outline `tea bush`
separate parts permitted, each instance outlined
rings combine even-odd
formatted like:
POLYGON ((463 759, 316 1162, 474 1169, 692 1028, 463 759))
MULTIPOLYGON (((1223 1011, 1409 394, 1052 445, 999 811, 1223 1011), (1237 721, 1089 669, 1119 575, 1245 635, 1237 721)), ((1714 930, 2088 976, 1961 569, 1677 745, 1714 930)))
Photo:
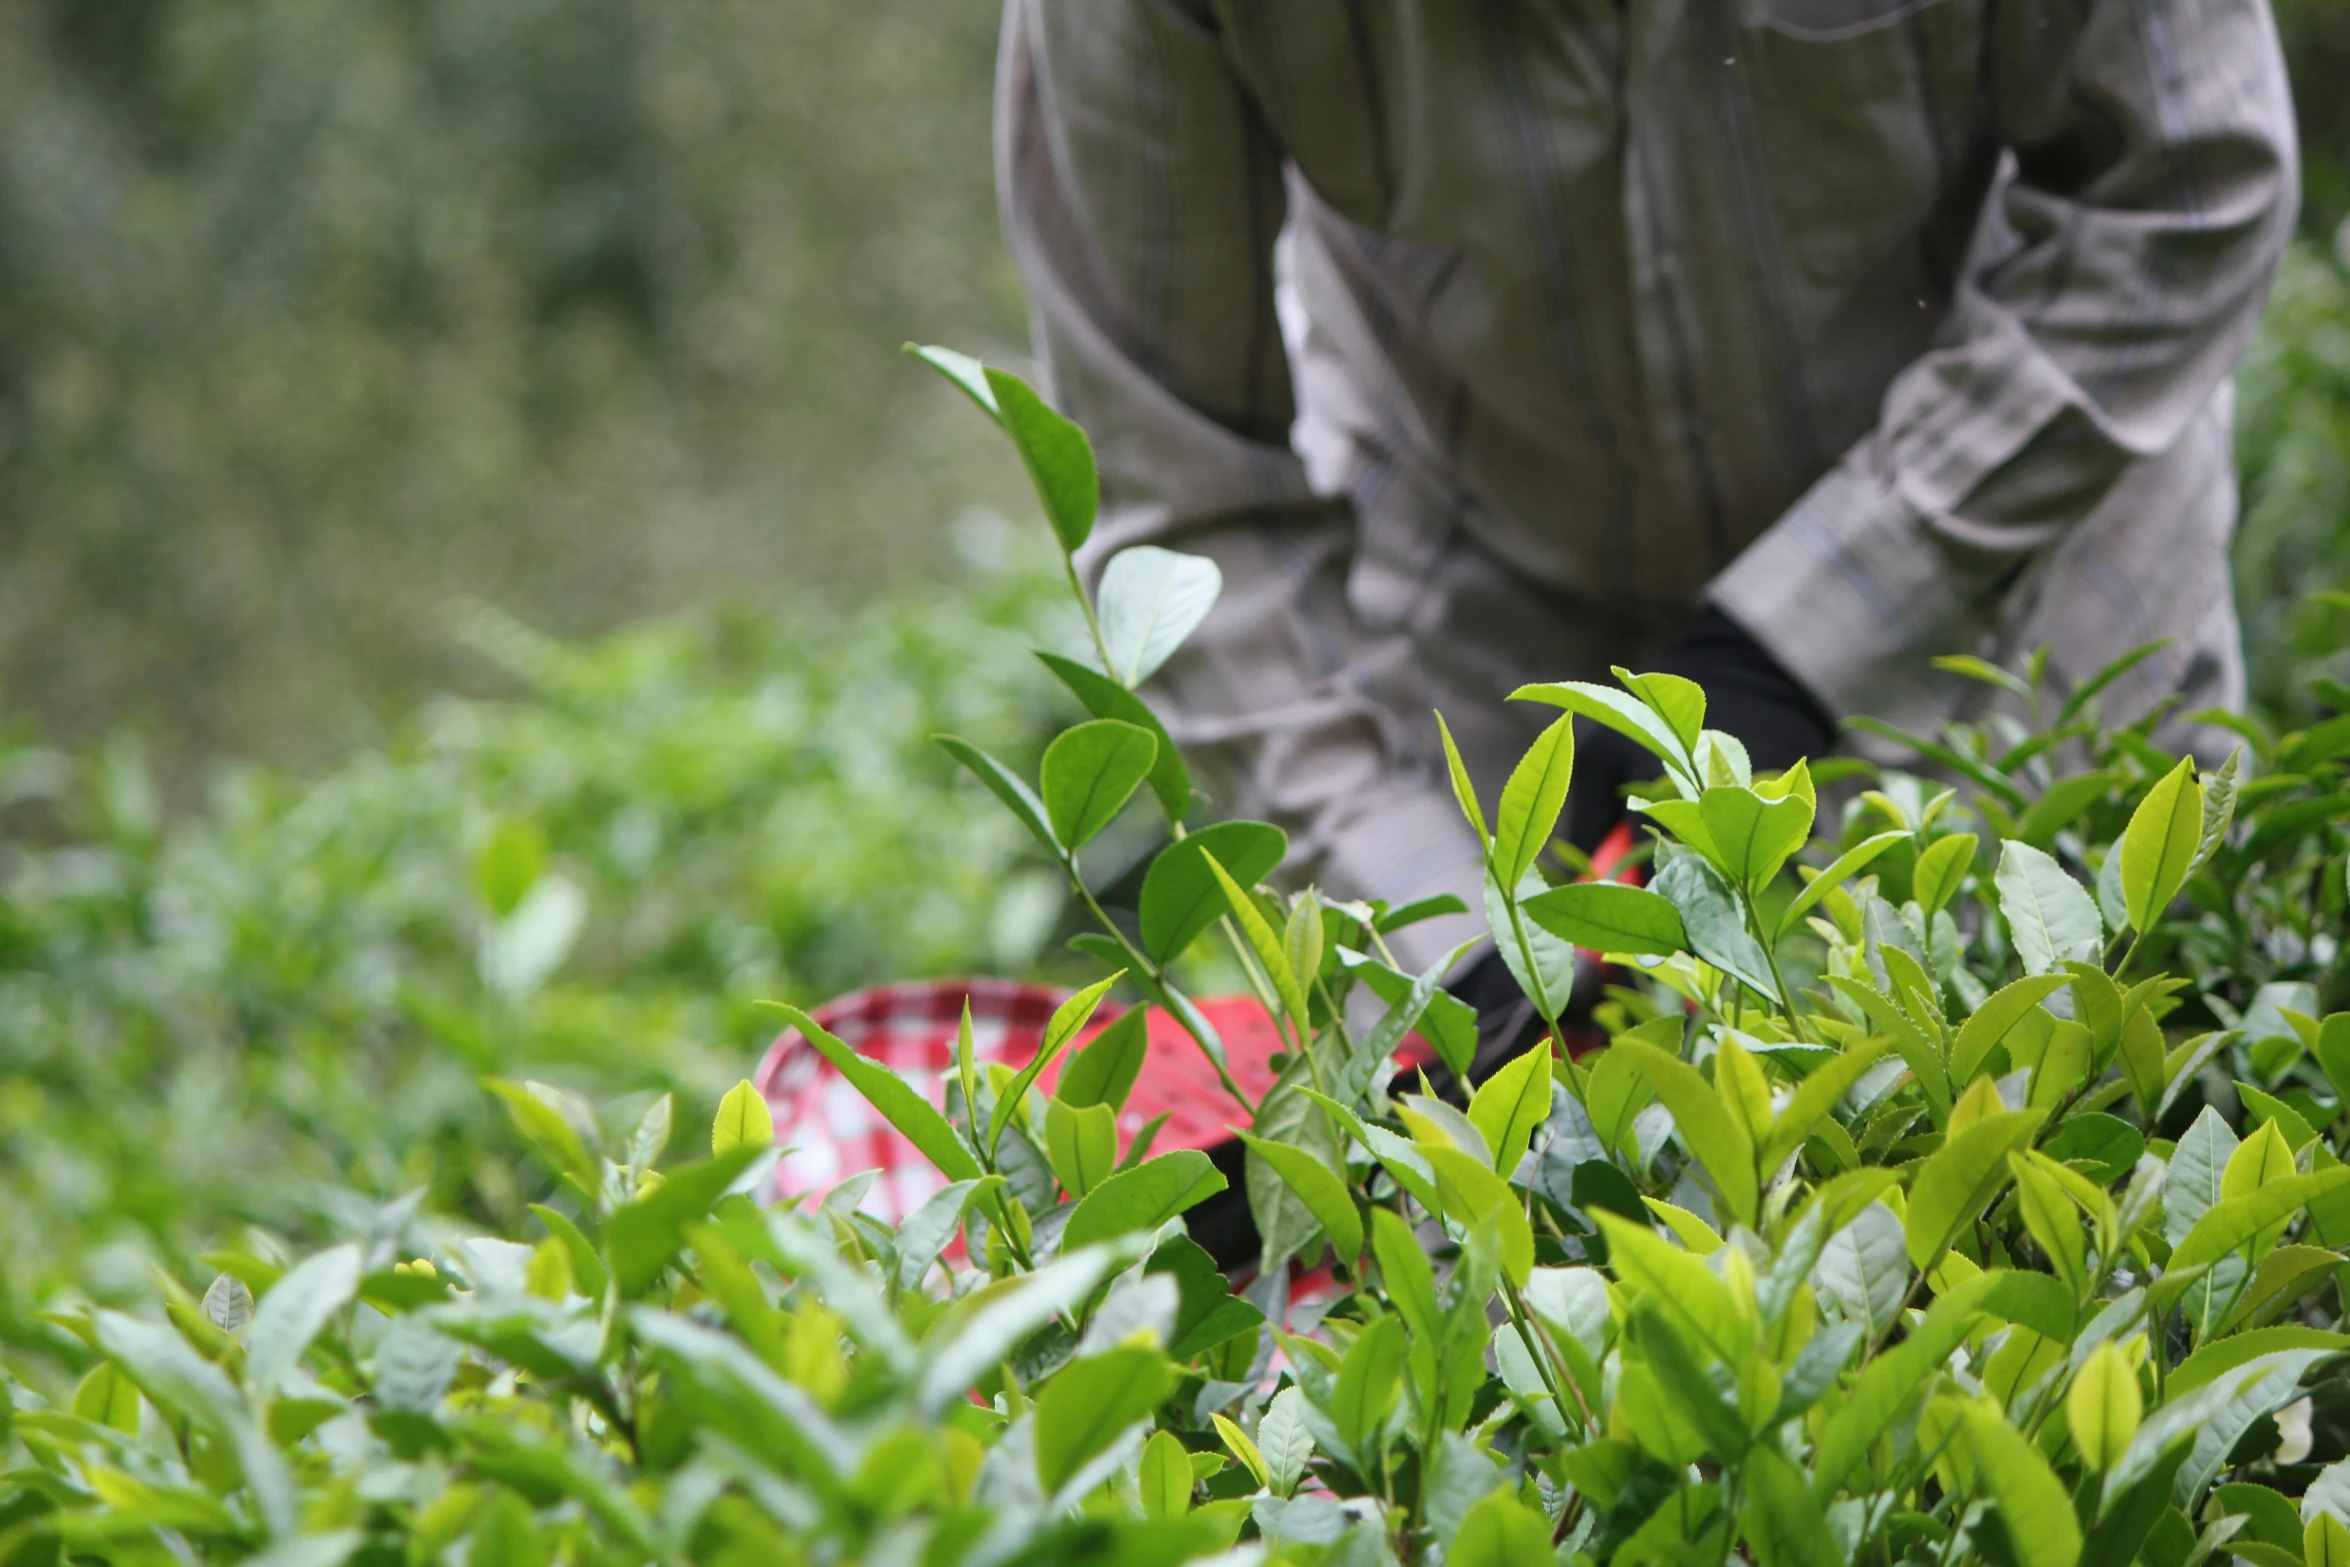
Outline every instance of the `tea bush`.
MULTIPOLYGON (((79 1378, 52 1401, 14 1382, 0 1561, 265 1561, 272 1567, 678 1562, 1671 1564, 2195 1567, 2221 1553, 2264 1567, 2350 1562, 2350 1417, 2338 1281, 2350 1235, 2350 1174, 2337 1153, 2350 1097, 2350 715, 2282 736, 2234 718, 2243 746, 2208 772, 2099 715, 2101 679, 2056 692, 2040 671, 1948 661, 2013 698, 2008 715, 1908 739, 1917 769, 1860 769, 1848 804, 1822 812, 1822 782, 1855 762, 1757 777, 1690 683, 1658 674, 1520 690, 1563 711, 1496 793, 1453 771, 1488 864, 1485 917, 1551 1034, 1454 1105, 1392 1072, 1408 1033, 1465 1069, 1474 1023, 1438 980, 1394 967, 1384 937, 1430 914, 1261 888, 1284 843, 1267 824, 1191 825, 1185 764, 1135 690, 1205 614, 1220 584, 1207 562, 1142 548, 1115 557, 1083 609, 1093 658, 1047 661, 1092 716, 1017 768, 967 738, 947 739, 1100 923, 1077 943, 1107 971, 1063 1007, 1026 1065, 962 1060, 941 1104, 779 1007, 950 1182, 894 1229, 858 1211, 855 1181, 803 1212, 750 1199, 778 1156, 764 1106, 746 1083, 725 1096, 702 1156, 663 1168, 671 1101, 614 1130, 576 1093, 503 1075, 488 1083, 545 1172, 529 1224, 488 1236, 428 1219, 413 1201, 347 1215, 349 1240, 303 1259, 232 1247, 202 1297, 167 1279, 162 1315, 52 1310, 35 1347, 79 1378), (1279 1081, 1253 1101, 1225 1072, 1267 1269, 1238 1296, 1180 1221, 1226 1180, 1203 1153, 1120 1142, 1117 1118, 1146 1046, 1140 1010, 1081 1046, 1046 1097, 1036 1084, 1119 982, 1172 1015, 1221 1072, 1222 1046, 1174 966, 1211 937, 1229 946, 1285 1037, 1279 1081), (1647 886, 1557 880, 1549 841, 1572 774, 1576 718, 1618 729, 1657 756, 1647 886), (1086 856, 1126 809, 1159 812, 1168 835, 1126 920, 1095 901, 1086 856), (1612 955, 1626 976, 1596 1009, 1612 1038, 1584 1060, 1556 1048, 1578 946, 1612 955), (1328 1259, 1328 1296, 1291 1304, 1286 1266, 1328 1259)), ((1085 439, 1013 376, 929 350, 1019 451, 1065 553, 1091 529, 1096 486, 1085 439)))
POLYGON ((166 820, 138 752, 121 745, 81 763, 32 743, 0 744, 0 1325, 61 1283, 145 1296, 151 1258, 178 1264, 248 1221, 316 1237, 320 1202, 424 1187, 429 1209, 500 1227, 528 1222, 499 1113, 472 1086, 480 1072, 518 1069, 612 1097, 674 1090, 705 1111, 740 1073, 760 995, 813 1000, 886 978, 1028 963, 1059 908, 1015 827, 959 802, 972 788, 928 738, 954 728, 1024 752, 1050 716, 1047 679, 1010 632, 1058 635, 1050 565, 977 522, 962 533, 961 584, 838 614, 812 599, 789 600, 757 618, 660 621, 590 644, 557 644, 495 617, 477 617, 466 638, 509 675, 509 700, 444 701, 425 710, 393 747, 310 781, 255 767, 222 779, 202 812, 166 820))

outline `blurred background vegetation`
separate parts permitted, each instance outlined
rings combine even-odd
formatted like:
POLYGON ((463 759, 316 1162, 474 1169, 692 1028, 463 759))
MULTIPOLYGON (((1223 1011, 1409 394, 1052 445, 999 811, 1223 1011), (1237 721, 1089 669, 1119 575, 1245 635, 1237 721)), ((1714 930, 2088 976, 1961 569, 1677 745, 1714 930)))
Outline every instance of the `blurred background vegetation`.
POLYGON ((1025 337, 1017 285, 996 234, 987 125, 997 10, 985 0, 32 0, 0 8, 0 703, 74 739, 135 719, 172 760, 224 752, 317 766, 375 738, 423 693, 482 678, 445 632, 449 601, 478 597, 554 632, 579 633, 728 594, 742 603, 782 585, 867 587, 941 569, 940 524, 964 506, 1016 495, 1008 460, 894 351, 909 336, 1002 351, 1025 337))
MULTIPOLYGON (((132 1295, 155 1260, 202 1284, 189 1258, 242 1224, 315 1231, 337 1206, 416 1193, 436 1208, 517 1224, 519 1154, 473 1079, 491 1071, 563 1081, 619 1112, 672 1088, 690 1125, 757 1057, 760 995, 807 1001, 892 976, 1032 968, 1061 911, 1008 821, 927 742, 950 728, 1024 762, 1051 698, 1022 646, 1067 635, 1024 528, 1021 480, 979 420, 894 352, 909 336, 1018 357, 1024 314, 995 226, 987 129, 996 4, 982 0, 28 0, 0 7, 0 1332, 59 1287, 132 1295)), ((2350 617, 2306 597, 2350 582, 2350 285, 2336 231, 2350 210, 2350 3, 2284 0, 2309 145, 2305 230, 2240 382, 2246 505, 2238 572, 2260 708, 2280 724, 2313 717, 2310 672, 2349 678, 2350 617)))

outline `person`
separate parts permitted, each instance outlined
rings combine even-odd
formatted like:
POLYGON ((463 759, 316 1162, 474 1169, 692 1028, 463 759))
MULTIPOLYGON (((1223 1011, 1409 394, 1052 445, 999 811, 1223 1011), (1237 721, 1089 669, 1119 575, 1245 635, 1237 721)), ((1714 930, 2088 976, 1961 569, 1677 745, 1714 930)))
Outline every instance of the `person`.
MULTIPOLYGON (((1289 828, 1294 873, 1346 898, 1482 897, 1479 850, 1450 797, 1433 712, 1441 708, 1488 800, 1550 709, 1504 700, 1521 683, 1658 667, 1694 678, 1763 771, 1831 747, 1839 719, 1866 712, 1918 731, 1996 695, 1930 665, 1939 653, 2013 661, 2044 645, 2060 691, 2149 639, 2169 641, 2103 698, 2114 717, 2239 704, 2243 678, 2226 552, 2235 516, 2229 376, 2295 221, 2297 177, 2292 111, 2272 16, 2259 0, 1010 0, 998 68, 997 157, 1002 208, 1052 395, 1096 443, 1104 497, 1089 560, 1143 541, 1213 556, 1224 570, 1224 599, 1150 693, 1231 808, 1289 828)), ((1583 735, 1566 830, 1586 850, 1622 817, 1622 787, 1658 769, 1603 730, 1583 735)), ((1464 923, 1436 921, 1406 933, 1406 961, 1440 961, 1464 923)), ((1463 982, 1484 1007, 1505 1002, 1491 957, 1463 982)))

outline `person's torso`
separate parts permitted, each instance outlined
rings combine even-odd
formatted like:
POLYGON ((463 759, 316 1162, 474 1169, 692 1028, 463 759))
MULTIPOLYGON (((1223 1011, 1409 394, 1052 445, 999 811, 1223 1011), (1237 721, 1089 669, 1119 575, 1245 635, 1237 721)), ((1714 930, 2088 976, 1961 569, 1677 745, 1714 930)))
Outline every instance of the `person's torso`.
MULTIPOLYGON (((1874 423, 1888 381, 1932 346, 1998 164, 1985 101, 1985 0, 1284 0, 1277 6, 1218 0, 1229 54, 1293 163, 1292 272, 1310 325, 1299 374, 1303 416, 1361 485, 1366 468, 1394 467, 1411 512, 1442 504, 1522 570, 1610 601, 1683 605, 1874 423)), ((1405 549, 1411 523, 1370 516, 1368 549, 1405 549)))

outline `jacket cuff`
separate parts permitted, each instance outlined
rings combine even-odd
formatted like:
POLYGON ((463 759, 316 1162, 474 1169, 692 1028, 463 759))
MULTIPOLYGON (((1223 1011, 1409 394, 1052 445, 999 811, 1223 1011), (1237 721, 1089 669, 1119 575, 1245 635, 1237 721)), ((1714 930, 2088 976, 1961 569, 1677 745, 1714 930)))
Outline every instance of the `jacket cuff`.
POLYGON ((1864 713, 1906 724, 1939 710, 1947 679, 1929 666, 1931 656, 1973 650, 1987 627, 1979 623, 1977 583, 1992 562, 1975 560, 1875 472, 1859 449, 1821 479, 1711 584, 1708 599, 1750 633, 1837 718, 1864 713))

